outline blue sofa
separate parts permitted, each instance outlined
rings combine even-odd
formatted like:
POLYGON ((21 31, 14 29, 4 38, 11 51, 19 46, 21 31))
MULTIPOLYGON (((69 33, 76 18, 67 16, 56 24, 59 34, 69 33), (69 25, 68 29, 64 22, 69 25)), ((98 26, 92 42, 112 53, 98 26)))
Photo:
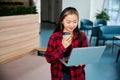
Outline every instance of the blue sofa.
POLYGON ((96 43, 97 47, 99 43, 99 40, 103 40, 103 45, 104 45, 106 40, 113 40, 113 37, 116 36, 120 35, 120 25, 116 26, 102 26, 98 28, 100 28, 99 31, 98 37, 96 43))

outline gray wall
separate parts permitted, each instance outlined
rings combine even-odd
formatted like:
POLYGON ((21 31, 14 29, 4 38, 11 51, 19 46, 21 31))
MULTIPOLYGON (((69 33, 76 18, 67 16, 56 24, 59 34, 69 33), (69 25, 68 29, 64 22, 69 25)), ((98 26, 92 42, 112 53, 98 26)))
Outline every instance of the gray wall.
POLYGON ((62 6, 62 0, 41 0, 41 12, 42 20, 44 20, 52 22, 57 22, 59 15, 61 11, 62 7, 61 4, 62 6))

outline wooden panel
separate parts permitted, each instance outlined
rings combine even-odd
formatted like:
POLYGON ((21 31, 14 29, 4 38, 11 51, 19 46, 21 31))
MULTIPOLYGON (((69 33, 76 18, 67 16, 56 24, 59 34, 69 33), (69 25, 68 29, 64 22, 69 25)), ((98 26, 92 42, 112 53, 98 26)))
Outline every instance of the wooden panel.
POLYGON ((30 23, 31 24, 39 21, 37 20, 36 20, 35 16, 30 15, 29 17, 25 17, 25 19, 22 15, 22 17, 18 16, 21 18, 13 18, 9 17, 12 19, 5 18, 7 19, 3 19, 3 17, 1 18, 0 16, 0 29, 4 28, 5 27, 14 26, 21 25, 25 25, 30 23), (9 24, 9 25, 8 26, 8 24, 9 24))
POLYGON ((39 47, 39 28, 38 15, 34 14, 35 15, 30 15, 14 16, 4 17, 0 17, 0 63, 3 63, 16 59, 16 58, 29 53, 33 51, 35 48, 39 47))

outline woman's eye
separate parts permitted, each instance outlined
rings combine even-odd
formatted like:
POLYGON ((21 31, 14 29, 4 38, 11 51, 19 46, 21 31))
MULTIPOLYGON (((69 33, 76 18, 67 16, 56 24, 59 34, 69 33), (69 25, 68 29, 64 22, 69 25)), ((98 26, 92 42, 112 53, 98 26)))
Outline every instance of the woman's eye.
POLYGON ((69 24, 70 24, 70 22, 66 22, 69 24))
POLYGON ((74 22, 72 23, 76 23, 78 22, 74 22))
POLYGON ((67 24, 73 23, 76 24, 77 22, 76 21, 70 22, 72 21, 68 21, 67 24))

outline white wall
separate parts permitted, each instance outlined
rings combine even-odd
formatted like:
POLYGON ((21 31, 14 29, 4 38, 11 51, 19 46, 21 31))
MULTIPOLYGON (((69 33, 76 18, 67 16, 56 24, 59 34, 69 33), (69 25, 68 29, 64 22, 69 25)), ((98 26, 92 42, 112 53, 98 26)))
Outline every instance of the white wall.
POLYGON ((90 19, 93 21, 96 19, 95 16, 97 12, 102 10, 103 8, 103 4, 104 0, 91 0, 91 4, 90 13, 90 19))
POLYGON ((78 26, 80 26, 80 20, 84 18, 90 19, 90 0, 63 0, 62 5, 62 10, 67 7, 72 6, 70 7, 74 7, 78 10, 79 14, 79 21, 78 26))
POLYGON ((79 19, 86 18, 88 18, 89 20, 90 16, 90 0, 63 0, 62 5, 62 9, 63 9, 69 6, 75 7, 78 11, 79 13, 79 19))
POLYGON ((90 19, 90 20, 94 21, 95 19, 95 15, 97 11, 98 10, 102 10, 102 8, 104 0, 63 0, 62 3, 62 9, 63 9, 69 6, 75 7, 78 11, 79 13, 79 18, 80 20, 84 18, 90 19))
POLYGON ((41 21, 41 0, 33 0, 34 4, 36 7, 37 11, 39 15, 39 24, 41 21))

